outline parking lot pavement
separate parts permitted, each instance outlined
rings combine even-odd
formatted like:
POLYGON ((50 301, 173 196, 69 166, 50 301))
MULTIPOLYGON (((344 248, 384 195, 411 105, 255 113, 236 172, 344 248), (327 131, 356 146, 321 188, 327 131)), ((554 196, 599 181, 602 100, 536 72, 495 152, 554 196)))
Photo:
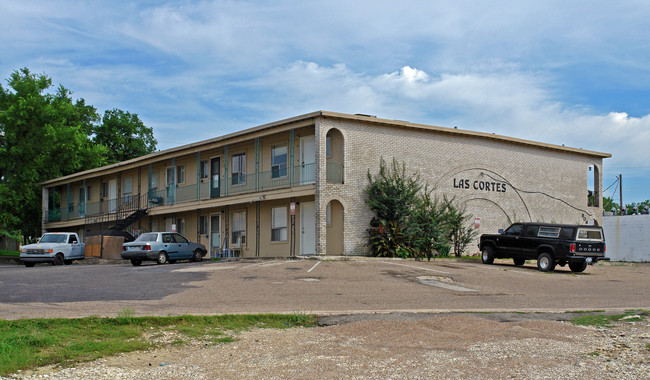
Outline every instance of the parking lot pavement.
POLYGON ((650 309, 650 264, 606 263, 588 267, 584 273, 575 274, 560 266, 554 273, 540 273, 532 262, 516 268, 510 260, 497 260, 494 265, 484 265, 479 262, 439 259, 430 262, 360 257, 353 258, 298 260, 247 260, 228 262, 179 263, 171 265, 144 265, 136 268, 126 264, 106 265, 38 266, 34 268, 7 266, 0 267, 0 318, 7 319, 31 317, 72 317, 92 315, 113 316, 128 307, 140 315, 219 314, 228 313, 313 313, 325 315, 359 313, 477 311, 535 311, 558 312, 580 310, 650 309))

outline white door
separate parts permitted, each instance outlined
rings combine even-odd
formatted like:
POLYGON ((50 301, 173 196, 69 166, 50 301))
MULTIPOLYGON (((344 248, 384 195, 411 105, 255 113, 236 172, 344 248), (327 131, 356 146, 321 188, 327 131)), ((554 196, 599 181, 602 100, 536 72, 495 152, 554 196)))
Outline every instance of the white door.
POLYGON ((221 229, 221 214, 212 214, 210 217, 210 240, 209 244, 210 246, 209 257, 213 258, 217 257, 220 253, 221 235, 220 233, 221 229))
POLYGON ((117 179, 111 179, 110 181, 109 179, 108 190, 109 212, 114 214, 117 210, 117 179))
POLYGON ((302 137, 301 140, 301 173, 300 182, 302 185, 306 184, 310 184, 315 182, 315 141, 314 134, 310 136, 302 137))
POLYGON ((300 223, 301 227, 300 250, 300 255, 311 255, 315 254, 315 225, 316 221, 315 214, 315 202, 300 202, 300 223))
POLYGON ((174 219, 170 217, 166 217, 168 218, 165 218, 165 232, 172 232, 173 229, 174 219))

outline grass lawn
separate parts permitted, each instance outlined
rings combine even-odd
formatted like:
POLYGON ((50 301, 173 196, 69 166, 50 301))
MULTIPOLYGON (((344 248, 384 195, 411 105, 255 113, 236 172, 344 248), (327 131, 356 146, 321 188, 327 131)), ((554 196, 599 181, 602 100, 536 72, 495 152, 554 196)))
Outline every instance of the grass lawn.
POLYGON ((11 250, 0 250, 0 256, 18 257, 20 254, 20 252, 16 250, 15 251, 11 250))
POLYGON ((0 320, 0 377, 14 373, 20 369, 27 369, 51 364, 69 366, 78 362, 87 361, 118 353, 146 349, 156 345, 150 340, 164 331, 174 331, 180 334, 181 338, 171 344, 184 344, 185 340, 196 339, 211 344, 229 343, 233 340, 232 333, 253 328, 272 328, 311 327, 316 325, 316 317, 311 315, 276 315, 272 314, 250 315, 195 316, 159 317, 134 317, 132 309, 125 309, 115 318, 92 317, 73 319, 42 319, 0 320))

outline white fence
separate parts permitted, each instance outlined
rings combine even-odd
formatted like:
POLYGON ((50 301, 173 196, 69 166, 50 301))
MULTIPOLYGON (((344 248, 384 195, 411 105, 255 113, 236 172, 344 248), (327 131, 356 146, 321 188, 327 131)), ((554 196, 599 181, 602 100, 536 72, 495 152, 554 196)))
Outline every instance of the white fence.
POLYGON ((603 217, 603 227, 605 234, 607 252, 606 256, 611 258, 612 261, 642 262, 650 262, 650 215, 630 215, 626 216, 607 216, 603 217))

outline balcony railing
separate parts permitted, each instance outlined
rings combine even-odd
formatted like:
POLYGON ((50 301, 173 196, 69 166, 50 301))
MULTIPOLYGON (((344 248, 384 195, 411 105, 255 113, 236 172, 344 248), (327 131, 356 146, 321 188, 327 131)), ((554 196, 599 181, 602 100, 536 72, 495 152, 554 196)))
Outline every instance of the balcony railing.
MULTIPOLYGON (((207 181, 188 185, 169 187, 162 189, 153 189, 140 196, 128 196, 118 199, 108 199, 98 202, 91 202, 60 208, 46 210, 44 216, 47 223, 114 213, 121 213, 142 208, 149 208, 180 203, 269 190, 311 184, 315 183, 315 164, 307 164, 288 168, 276 168, 270 171, 220 178, 219 182, 207 181)), ((343 177, 343 165, 330 162, 327 165, 327 183, 342 183, 343 177)))

